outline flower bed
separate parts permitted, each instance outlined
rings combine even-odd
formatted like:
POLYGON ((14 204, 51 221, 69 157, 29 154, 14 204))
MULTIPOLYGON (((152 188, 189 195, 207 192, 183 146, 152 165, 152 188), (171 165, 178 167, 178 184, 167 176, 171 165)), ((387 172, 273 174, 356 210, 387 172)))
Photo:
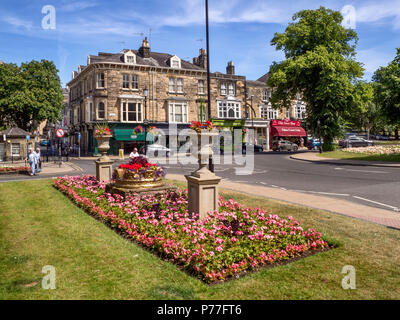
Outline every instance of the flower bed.
POLYGON ((148 162, 146 158, 142 156, 131 158, 129 163, 119 165, 118 169, 115 169, 113 173, 113 179, 124 180, 124 179, 129 180, 139 181, 150 178, 154 180, 154 181, 162 179, 165 177, 166 173, 165 169, 156 165, 156 164, 148 162))
POLYGON ((328 243, 322 239, 321 234, 312 229, 304 230, 299 223, 290 216, 284 219, 260 209, 245 208, 233 200, 226 201, 219 199, 220 210, 210 213, 206 220, 198 220, 198 214, 189 214, 187 207, 187 191, 171 192, 157 197, 148 195, 140 197, 136 195, 124 197, 105 193, 105 183, 99 183, 93 176, 73 177, 66 176, 55 180, 54 186, 95 217, 99 218, 123 234, 178 265, 208 283, 225 280, 262 267, 300 257, 329 247, 328 243))
POLYGON ((27 166, 10 167, 4 166, 2 167, 0 167, 0 174, 20 173, 27 173, 31 171, 31 168, 27 166))
POLYGON ((349 148, 343 148, 342 151, 352 153, 360 154, 379 155, 393 155, 400 154, 400 146, 371 146, 367 147, 349 148))

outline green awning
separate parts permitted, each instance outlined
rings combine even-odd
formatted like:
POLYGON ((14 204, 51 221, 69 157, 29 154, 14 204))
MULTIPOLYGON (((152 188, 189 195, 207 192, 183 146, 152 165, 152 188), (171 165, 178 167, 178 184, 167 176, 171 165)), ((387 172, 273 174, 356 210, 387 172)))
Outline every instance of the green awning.
MULTIPOLYGON (((118 141, 143 141, 144 143, 145 137, 145 133, 140 133, 134 136, 133 129, 114 129, 114 139, 118 141)), ((147 141, 152 141, 153 139, 151 133, 147 133, 147 141)))

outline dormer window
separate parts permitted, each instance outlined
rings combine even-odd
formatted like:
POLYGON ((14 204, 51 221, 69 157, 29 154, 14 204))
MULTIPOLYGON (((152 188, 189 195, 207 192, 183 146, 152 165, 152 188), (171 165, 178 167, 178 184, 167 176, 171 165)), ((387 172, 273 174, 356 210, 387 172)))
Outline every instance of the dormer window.
POLYGON ((174 56, 170 58, 170 67, 173 68, 181 68, 181 59, 175 55, 174 56))
POLYGON ((136 64, 136 55, 131 51, 129 51, 124 54, 124 62, 128 64, 136 64))

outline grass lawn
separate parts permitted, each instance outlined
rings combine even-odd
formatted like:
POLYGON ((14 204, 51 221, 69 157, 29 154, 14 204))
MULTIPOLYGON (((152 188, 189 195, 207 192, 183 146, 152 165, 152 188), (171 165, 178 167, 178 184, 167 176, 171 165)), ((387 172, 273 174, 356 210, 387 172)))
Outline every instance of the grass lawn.
POLYGON ((400 144, 400 140, 384 140, 382 141, 374 141, 374 144, 377 145, 398 145, 400 144))
POLYGON ((400 162, 400 156, 399 154, 391 155, 381 155, 379 154, 375 155, 365 154, 361 154, 346 152, 338 150, 337 151, 325 152, 321 154, 318 154, 318 156, 322 157, 339 159, 356 160, 372 161, 389 162, 400 162))
POLYGON ((229 191, 222 192, 224 197, 233 198, 247 206, 258 206, 281 216, 291 215, 300 221, 304 227, 312 227, 340 245, 336 249, 314 255, 287 265, 262 270, 236 280, 210 286, 178 270, 173 264, 165 262, 142 248, 124 239, 77 207, 62 194, 53 188, 50 180, 0 183, 0 299, 400 299, 400 231, 387 228, 322 211, 300 207, 229 191), (353 265, 356 270, 357 290, 343 290, 341 286, 343 275, 341 271, 344 265, 353 265), (46 264, 56 267, 56 290, 41 289, 42 269, 46 264))

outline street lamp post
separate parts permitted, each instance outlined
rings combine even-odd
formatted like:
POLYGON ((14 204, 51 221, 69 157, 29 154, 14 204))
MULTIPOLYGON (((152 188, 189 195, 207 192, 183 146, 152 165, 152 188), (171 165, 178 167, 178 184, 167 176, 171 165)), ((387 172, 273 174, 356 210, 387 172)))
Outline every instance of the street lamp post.
POLYGON ((147 103, 148 91, 147 87, 143 90, 143 94, 145 98, 144 105, 145 105, 144 120, 143 122, 144 126, 145 135, 144 148, 144 153, 146 156, 147 152, 147 126, 148 122, 147 117, 147 103))
MULTIPOLYGON (((207 89, 208 101, 207 105, 208 109, 207 108, 208 114, 208 121, 211 121, 211 104, 210 83, 210 62, 209 55, 210 57, 209 42, 209 28, 208 7, 208 0, 205 0, 205 6, 206 26, 206 50, 207 70, 207 89)), ((209 170, 214 173, 214 166, 212 154, 209 158, 209 170)))
POLYGON ((321 136, 320 125, 320 121, 318 118, 317 123, 318 127, 319 143, 320 143, 319 148, 319 153, 322 153, 322 143, 321 136))

